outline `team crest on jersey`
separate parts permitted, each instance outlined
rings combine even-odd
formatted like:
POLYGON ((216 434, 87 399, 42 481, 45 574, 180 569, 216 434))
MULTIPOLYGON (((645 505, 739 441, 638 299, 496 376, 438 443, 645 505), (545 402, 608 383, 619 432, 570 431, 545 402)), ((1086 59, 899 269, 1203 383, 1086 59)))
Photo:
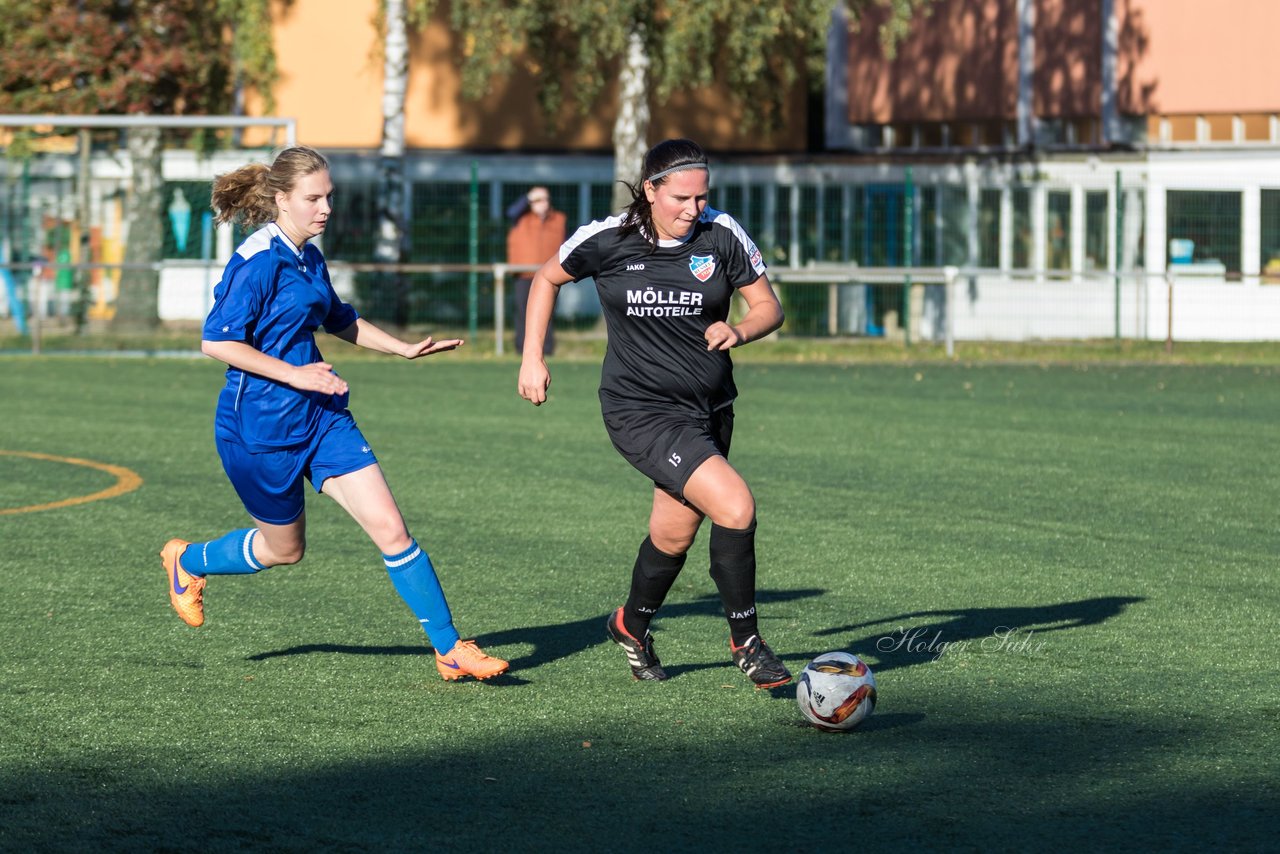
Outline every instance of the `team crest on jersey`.
POLYGON ((706 256, 690 256, 689 267, 693 275, 701 282, 706 282, 714 274, 716 265, 714 255, 706 256))

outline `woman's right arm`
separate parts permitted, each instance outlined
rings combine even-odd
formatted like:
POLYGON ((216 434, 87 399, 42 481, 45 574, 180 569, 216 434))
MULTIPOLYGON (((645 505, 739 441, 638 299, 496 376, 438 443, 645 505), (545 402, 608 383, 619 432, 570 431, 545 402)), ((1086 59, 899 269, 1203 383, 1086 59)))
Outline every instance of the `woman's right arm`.
POLYGON ((341 395, 348 391, 348 384, 334 373, 330 364, 321 362, 298 367, 266 354, 241 341, 217 341, 203 340, 201 347, 203 353, 235 368, 279 382, 299 390, 341 395))
POLYGON ((537 407, 545 401, 550 383, 550 376, 543 355, 543 350, 547 327, 550 322, 560 287, 573 279, 561 266, 558 256, 552 256, 535 274, 531 285, 526 312, 526 324, 522 362, 518 383, 518 393, 537 407))

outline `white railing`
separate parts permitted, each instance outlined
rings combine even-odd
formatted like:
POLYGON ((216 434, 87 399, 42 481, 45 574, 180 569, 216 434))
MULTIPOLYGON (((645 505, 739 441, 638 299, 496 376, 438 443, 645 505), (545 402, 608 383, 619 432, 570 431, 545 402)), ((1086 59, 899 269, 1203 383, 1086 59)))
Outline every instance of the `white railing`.
MULTIPOLYGON (((837 337, 855 334, 838 324, 843 286, 874 286, 909 289, 898 306, 908 312, 899 329, 907 344, 923 340, 943 342, 948 356, 954 355, 956 341, 1000 341, 1117 338, 1172 341, 1177 340, 1256 341, 1280 338, 1280 289, 1255 276, 1234 282, 1175 267, 1164 273, 1083 273, 943 267, 860 267, 844 263, 796 268, 770 268, 769 275, 780 291, 796 287, 827 289, 826 336, 837 337)), ((64 270, 79 274, 141 270, 159 272, 162 317, 175 320, 201 320, 212 305, 212 288, 221 273, 221 262, 169 260, 155 263, 123 264, 61 264, 42 261, 0 264, 0 316, 12 316, 20 334, 30 334, 33 352, 40 353, 42 332, 55 291, 51 276, 64 270)), ((435 263, 389 265, 335 262, 329 266, 336 285, 345 281, 349 289, 356 273, 472 274, 492 280, 494 353, 504 354, 508 278, 537 269, 528 265, 435 263)), ((95 284, 91 302, 100 318, 112 301, 111 286, 95 284)))
POLYGON ((134 114, 124 115, 42 114, 0 114, 0 127, 49 127, 84 129, 115 129, 149 127, 194 129, 201 128, 246 128, 263 127, 284 129, 288 146, 297 145, 297 118, 280 118, 219 115, 203 116, 175 116, 134 114))

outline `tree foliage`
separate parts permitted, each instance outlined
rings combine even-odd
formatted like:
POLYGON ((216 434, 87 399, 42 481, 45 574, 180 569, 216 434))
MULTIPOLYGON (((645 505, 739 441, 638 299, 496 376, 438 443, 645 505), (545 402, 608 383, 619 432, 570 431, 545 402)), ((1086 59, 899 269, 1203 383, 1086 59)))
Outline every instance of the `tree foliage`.
MULTIPOLYGON (((464 94, 475 99, 485 94, 493 79, 503 77, 520 67, 538 77, 541 106, 548 119, 559 114, 563 102, 574 103, 583 114, 595 106, 613 76, 633 31, 642 32, 649 53, 649 88, 658 103, 664 102, 674 93, 718 83, 729 89, 748 122, 763 128, 776 127, 784 118, 784 101, 802 79, 817 87, 823 78, 827 34, 834 0, 775 0, 766 3, 737 0, 700 0, 696 2, 659 0, 453 0, 448 4, 451 27, 460 37, 464 94)), ((881 7, 889 12, 881 34, 889 45, 903 34, 912 15, 931 0, 842 0, 848 9, 850 20, 856 21, 868 7, 881 7)), ((412 22, 420 25, 432 15, 437 0, 412 0, 412 22)))
MULTIPOLYGON (((275 68, 269 0, 0 0, 0 113, 197 115, 231 113, 239 86, 254 86, 273 110, 271 91, 275 68)), ((161 213, 163 186, 161 171, 162 140, 158 127, 130 127, 127 136, 132 178, 127 207, 128 233, 124 262, 139 265, 158 261, 162 250, 161 213)), ((137 268, 122 272, 113 323, 117 328, 154 326, 158 321, 158 273, 137 268)))
POLYGON ((112 114, 144 113, 162 115, 229 113, 237 79, 256 87, 268 98, 275 73, 268 0, 66 0, 0 0, 0 112, 112 114))

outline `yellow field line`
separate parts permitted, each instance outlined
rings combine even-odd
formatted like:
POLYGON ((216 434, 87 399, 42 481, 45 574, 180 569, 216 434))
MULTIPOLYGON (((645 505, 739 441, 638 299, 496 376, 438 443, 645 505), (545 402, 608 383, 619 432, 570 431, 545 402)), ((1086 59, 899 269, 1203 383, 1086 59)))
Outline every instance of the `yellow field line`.
POLYGON ((109 488, 87 495, 70 498, 48 503, 15 508, 0 509, 0 515, 9 515, 47 510, 71 506, 114 497, 133 491, 143 484, 143 479, 129 468, 77 458, 56 456, 41 453, 0 450, 0 456, 17 456, 82 466, 106 472, 116 477, 116 483, 109 488))

